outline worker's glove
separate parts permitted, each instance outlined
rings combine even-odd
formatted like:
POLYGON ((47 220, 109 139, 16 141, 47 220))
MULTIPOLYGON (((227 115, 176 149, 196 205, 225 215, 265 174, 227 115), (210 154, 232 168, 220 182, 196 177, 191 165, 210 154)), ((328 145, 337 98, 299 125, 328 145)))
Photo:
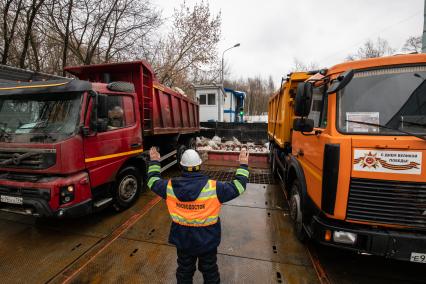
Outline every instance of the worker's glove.
POLYGON ((249 157, 249 153, 246 148, 243 148, 240 153, 239 158, 240 165, 241 164, 243 164, 248 165, 249 157))
POLYGON ((156 147, 151 147, 150 152, 150 160, 153 161, 159 161, 161 157, 159 152, 157 151, 156 147))

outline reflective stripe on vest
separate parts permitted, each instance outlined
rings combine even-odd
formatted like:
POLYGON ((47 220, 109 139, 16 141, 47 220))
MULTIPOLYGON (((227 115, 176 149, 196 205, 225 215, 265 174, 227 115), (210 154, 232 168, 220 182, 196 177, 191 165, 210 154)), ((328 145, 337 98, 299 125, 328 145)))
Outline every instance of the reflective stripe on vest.
POLYGON ((216 181, 212 180, 209 180, 200 193, 198 197, 195 201, 184 202, 178 200, 174 193, 171 181, 170 179, 167 186, 167 197, 166 201, 170 216, 175 223, 186 226, 192 226, 199 227, 212 225, 218 222, 219 214, 221 205, 217 197, 216 190, 216 181))

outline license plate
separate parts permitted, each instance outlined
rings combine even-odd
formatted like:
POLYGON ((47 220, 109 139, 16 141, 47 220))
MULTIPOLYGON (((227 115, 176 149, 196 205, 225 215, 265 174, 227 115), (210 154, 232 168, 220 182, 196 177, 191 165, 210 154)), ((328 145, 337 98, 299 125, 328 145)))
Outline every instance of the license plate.
POLYGON ((14 204, 22 205, 23 203, 23 198, 21 197, 8 196, 4 195, 0 195, 0 201, 5 203, 14 204))
POLYGON ((411 255, 410 260, 411 262, 426 263, 426 253, 418 253, 412 252, 411 255))

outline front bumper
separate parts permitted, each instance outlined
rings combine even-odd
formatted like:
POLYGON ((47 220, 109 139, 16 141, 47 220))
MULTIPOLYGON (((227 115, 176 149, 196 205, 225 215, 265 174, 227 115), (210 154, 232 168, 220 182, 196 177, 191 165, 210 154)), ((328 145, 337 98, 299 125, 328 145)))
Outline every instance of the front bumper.
POLYGON ((90 185, 88 175, 84 171, 70 176, 46 177, 40 177, 34 176, 34 178, 25 180, 16 174, 11 179, 7 174, 0 175, 0 195, 12 198, 21 198, 22 204, 15 205, 6 200, 0 201, 0 210, 27 215, 32 215, 38 217, 73 217, 85 215, 91 213, 93 206, 90 185), (60 189, 69 185, 73 186, 75 191, 74 198, 68 203, 60 204, 60 189))
POLYGON ((62 218, 62 217, 67 218, 73 218, 83 216, 92 213, 93 209, 93 204, 91 199, 85 201, 71 206, 65 207, 64 207, 60 209, 54 213, 54 216, 62 218))
POLYGON ((0 202, 0 211, 9 212, 24 215, 29 215, 37 217, 50 217, 67 218, 78 217, 86 215, 91 213, 93 209, 92 200, 90 199, 80 203, 65 207, 62 207, 57 210, 53 211, 46 200, 34 198, 23 198, 23 205, 14 205, 0 202))
POLYGON ((361 253, 371 254, 399 260, 410 261, 411 253, 426 253, 426 233, 422 233, 410 231, 404 231, 379 229, 363 226, 354 225, 347 223, 338 223, 331 220, 314 216, 311 226, 312 232, 311 237, 315 240, 325 245, 352 250, 361 253), (324 240, 327 229, 332 232, 337 231, 343 231, 357 234, 357 241, 352 245, 337 243, 332 238, 328 241, 324 240))

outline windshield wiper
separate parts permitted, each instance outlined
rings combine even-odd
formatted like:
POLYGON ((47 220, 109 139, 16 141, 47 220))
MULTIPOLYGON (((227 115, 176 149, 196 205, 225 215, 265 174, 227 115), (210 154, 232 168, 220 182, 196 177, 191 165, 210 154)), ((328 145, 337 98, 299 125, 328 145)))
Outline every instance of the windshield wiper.
MULTIPOLYGON (((34 122, 34 125, 33 125, 29 127, 19 127, 19 129, 40 129, 47 128, 48 124, 46 120, 44 120, 42 121, 34 122)), ((33 123, 29 123, 27 124, 31 124, 33 123)))
POLYGON ((394 128, 383 125, 372 123, 358 121, 348 120, 344 120, 347 122, 356 123, 371 126, 378 127, 391 130, 397 131, 408 135, 413 136, 426 141, 426 137, 424 136, 409 132, 394 128))

